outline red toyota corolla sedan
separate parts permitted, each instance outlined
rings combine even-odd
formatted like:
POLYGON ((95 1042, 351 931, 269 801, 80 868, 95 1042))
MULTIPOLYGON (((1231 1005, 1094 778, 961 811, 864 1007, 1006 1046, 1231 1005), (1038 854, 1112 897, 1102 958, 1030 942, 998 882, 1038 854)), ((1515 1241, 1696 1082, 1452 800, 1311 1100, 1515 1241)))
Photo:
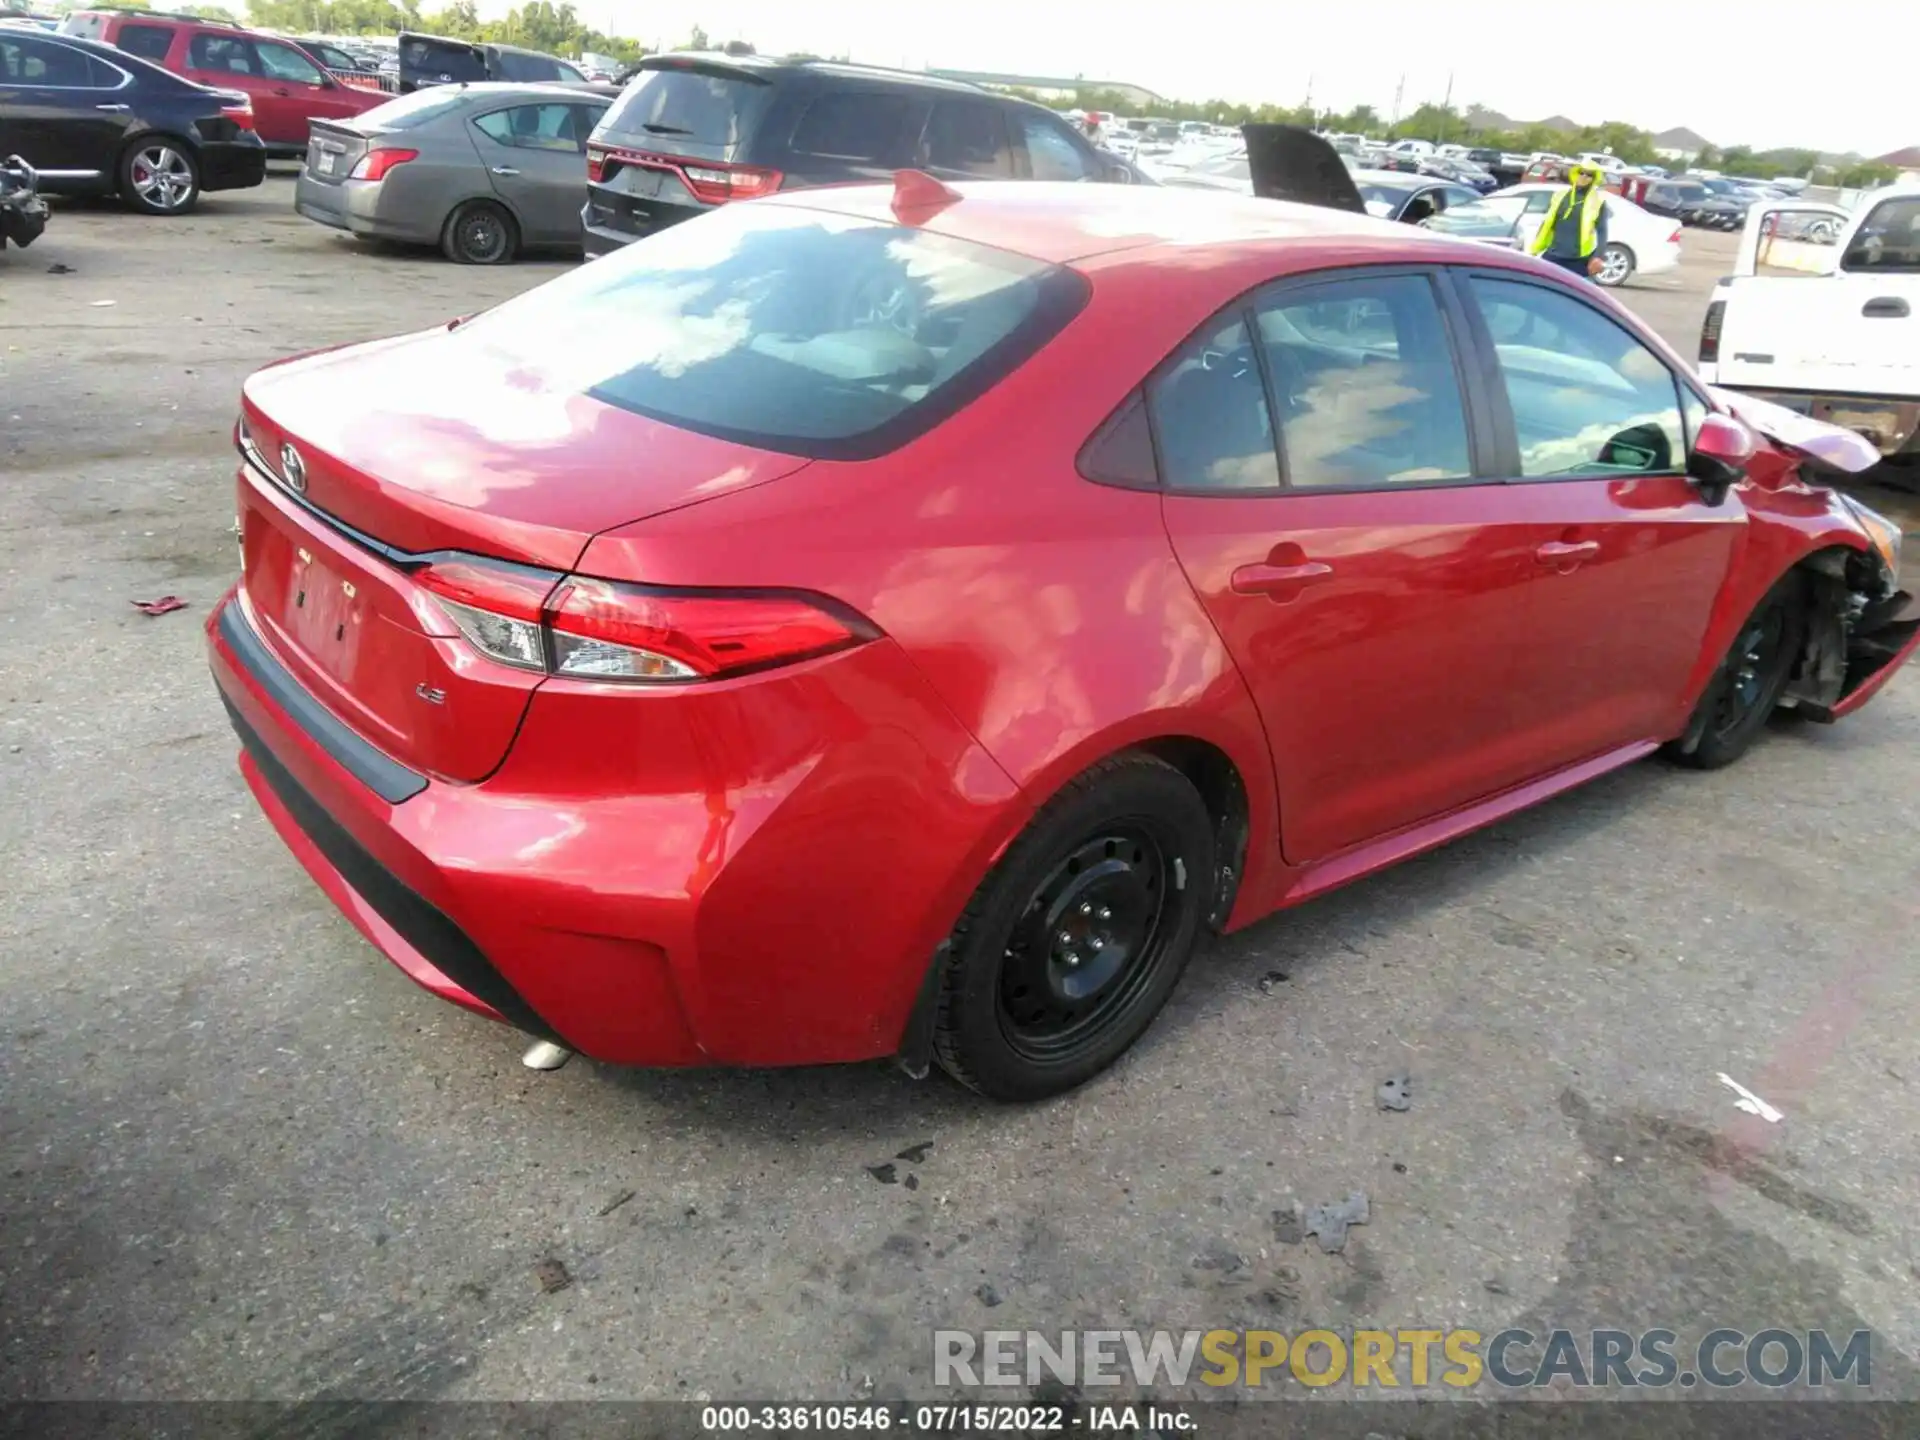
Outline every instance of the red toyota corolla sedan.
POLYGON ((894 187, 822 190, 718 209, 462 323, 276 364, 248 380, 237 438, 244 575, 209 623, 212 662, 258 803, 317 882, 375 945, 428 990, 571 1050, 618 1063, 777 1065, 895 1056, 1008 1100, 1060 1092, 1112 1063, 1152 1022, 1204 930, 1237 928, 1661 748, 1702 767, 1735 759, 1780 705, 1826 720, 1861 706, 1913 651, 1920 620, 1897 585, 1898 531, 1800 472, 1803 451, 1849 463, 1842 433, 1707 391, 1663 344, 1603 293, 1528 259, 1359 216, 1264 200, 1112 186, 983 185, 952 191, 910 172, 894 187))

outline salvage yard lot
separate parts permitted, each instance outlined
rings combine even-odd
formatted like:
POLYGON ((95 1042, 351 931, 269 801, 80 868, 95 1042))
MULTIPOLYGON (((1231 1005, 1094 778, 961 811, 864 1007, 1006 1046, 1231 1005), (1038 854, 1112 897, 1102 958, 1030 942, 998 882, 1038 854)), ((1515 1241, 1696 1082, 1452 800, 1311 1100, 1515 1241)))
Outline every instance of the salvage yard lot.
MULTIPOLYGON (((1920 681, 1907 673, 1849 724, 1779 725, 1744 763, 1707 775, 1647 763, 1211 947, 1134 1053, 1084 1091, 1032 1109, 992 1108, 938 1078, 915 1084, 882 1065, 786 1073, 629 1073, 578 1061, 552 1076, 522 1070, 517 1036, 420 993, 364 943, 286 854, 242 784, 198 624, 235 572, 229 432, 243 375, 284 353, 420 327, 480 308, 567 269, 563 261, 484 270, 360 247, 294 216, 285 173, 257 191, 211 197, 192 219, 143 222, 105 207, 62 206, 40 245, 0 265, 0 1142, 0 1397, 887 1397, 930 1393, 933 1328, 1440 1326, 1875 1330, 1874 1394, 1920 1397, 1920 1156, 1915 828, 1920 826, 1920 681), (1363 1190, 1372 1214, 1336 1256, 1276 1238, 1274 1212, 1363 1190), (1786 1112, 1778 1127, 1740 1114, 1723 1071, 1786 1112), (1407 1071, 1412 1108, 1380 1111, 1375 1087, 1407 1071), (189 608, 151 619, 128 603, 172 594, 189 608)), ((1682 271, 1622 293, 1685 353, 1734 241, 1690 232, 1682 271)))

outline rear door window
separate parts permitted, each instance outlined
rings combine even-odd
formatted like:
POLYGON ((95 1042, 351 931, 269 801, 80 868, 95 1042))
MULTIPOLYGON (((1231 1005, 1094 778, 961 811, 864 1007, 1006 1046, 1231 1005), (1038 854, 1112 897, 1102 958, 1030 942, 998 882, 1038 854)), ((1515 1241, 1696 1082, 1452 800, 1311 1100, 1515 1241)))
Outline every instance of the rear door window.
POLYGON ((965 404, 1020 364, 1080 310, 1087 283, 1071 270, 926 231, 786 206, 739 205, 719 208, 695 224, 676 226, 488 311, 456 332, 456 342, 481 346, 547 392, 576 393, 681 427, 772 450, 821 458, 866 459, 905 443, 965 404))
POLYGON ((564 102, 538 105, 523 105, 495 111, 477 118, 474 123, 481 131, 499 144, 515 148, 575 152, 583 145, 576 133, 575 107, 564 102))
POLYGON ((277 80, 316 86, 323 85, 325 78, 319 67, 307 56, 291 46, 267 41, 259 41, 254 46, 263 74, 277 80))
POLYGON ((1842 269, 1849 271, 1920 273, 1920 195, 1885 199, 1874 207, 1851 241, 1842 262, 1842 269))
POLYGON ((71 89, 102 88, 85 53, 66 46, 39 40, 11 31, 0 31, 0 78, 9 83, 35 87, 71 89))
POLYGON ((1216 324, 1195 339, 1149 387, 1148 406, 1160 457, 1162 482, 1168 490, 1202 493, 1233 493, 1279 490, 1280 478, 1268 400, 1244 319, 1236 316, 1216 324))
POLYGON ((871 164, 883 163, 893 156, 911 107, 904 96, 875 91, 847 90, 822 94, 812 101, 797 120, 789 147, 794 154, 871 164))
POLYGON ((194 35, 190 43, 188 61, 189 68, 205 71, 215 71, 256 77, 262 72, 251 42, 235 36, 202 33, 194 35))
POLYGON ((606 130, 641 140, 655 148, 680 148, 691 144, 719 159, 748 141, 769 102, 773 88, 749 76, 690 68, 642 69, 614 103, 604 122, 606 130))
POLYGON ((115 41, 116 46, 130 54, 158 62, 164 60, 172 45, 175 30, 171 26, 137 23, 122 23, 115 41))
POLYGON ((961 175, 1013 178, 1014 170, 1004 112, 998 105, 978 101, 942 101, 934 104, 922 141, 922 152, 928 167, 961 175))
POLYGON ((1464 404, 1444 318, 1430 281, 1423 274, 1358 278, 1284 289, 1257 306, 1258 324, 1281 426, 1287 484, 1298 489, 1375 488, 1466 479, 1473 474, 1464 404))
POLYGON ((500 78, 517 83, 539 83, 562 79, 557 62, 546 56, 524 54, 512 51, 499 51, 497 55, 497 64, 500 78))
POLYGON ((1030 178, 1039 181, 1080 181, 1095 178, 1093 158, 1077 145, 1062 125, 1047 116, 1021 110, 1015 112, 1028 160, 1030 178))

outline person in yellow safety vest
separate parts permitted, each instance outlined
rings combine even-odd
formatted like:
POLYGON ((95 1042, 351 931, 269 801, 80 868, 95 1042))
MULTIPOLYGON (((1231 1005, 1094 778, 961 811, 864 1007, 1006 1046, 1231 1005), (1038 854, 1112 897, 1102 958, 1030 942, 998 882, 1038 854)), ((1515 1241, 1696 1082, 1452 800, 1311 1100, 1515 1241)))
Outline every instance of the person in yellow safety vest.
POLYGON ((1607 219, 1604 192, 1597 169, 1578 164, 1568 170, 1569 187, 1555 196, 1530 246, 1530 252, 1579 275, 1597 275, 1603 267, 1598 253, 1607 245, 1607 219))

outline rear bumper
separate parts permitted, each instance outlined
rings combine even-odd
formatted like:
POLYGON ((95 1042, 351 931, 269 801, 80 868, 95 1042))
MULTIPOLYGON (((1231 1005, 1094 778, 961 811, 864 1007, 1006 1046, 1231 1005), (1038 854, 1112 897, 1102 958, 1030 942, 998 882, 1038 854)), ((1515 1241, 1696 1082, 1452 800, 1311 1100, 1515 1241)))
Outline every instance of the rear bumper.
POLYGON ((244 144, 230 141, 202 142, 199 153, 201 187, 204 192, 256 187, 263 182, 266 171, 267 150, 257 142, 244 144))
POLYGON ((295 209, 302 217, 366 238, 418 244, 437 244, 442 214, 427 219, 407 213, 385 181, 342 180, 333 184, 316 180, 304 169, 296 180, 295 209))
POLYGON ((418 984, 441 997, 598 1059, 640 1065, 829 1063, 895 1054, 931 957, 994 854, 1030 813, 1023 796, 934 699, 906 657, 885 640, 713 694, 690 715, 683 700, 624 720, 630 754, 582 722, 597 707, 654 703, 583 685, 534 702, 508 760, 482 784, 455 784, 407 771, 321 711, 266 648, 238 589, 208 619, 211 670, 242 744, 241 768, 262 809, 301 864, 363 935, 418 984), (835 667, 865 708, 844 705, 835 667))
POLYGON ((588 259, 611 253, 638 239, 704 213, 708 207, 680 205, 659 201, 636 200, 601 186, 590 185, 588 198, 581 210, 584 249, 588 259))

